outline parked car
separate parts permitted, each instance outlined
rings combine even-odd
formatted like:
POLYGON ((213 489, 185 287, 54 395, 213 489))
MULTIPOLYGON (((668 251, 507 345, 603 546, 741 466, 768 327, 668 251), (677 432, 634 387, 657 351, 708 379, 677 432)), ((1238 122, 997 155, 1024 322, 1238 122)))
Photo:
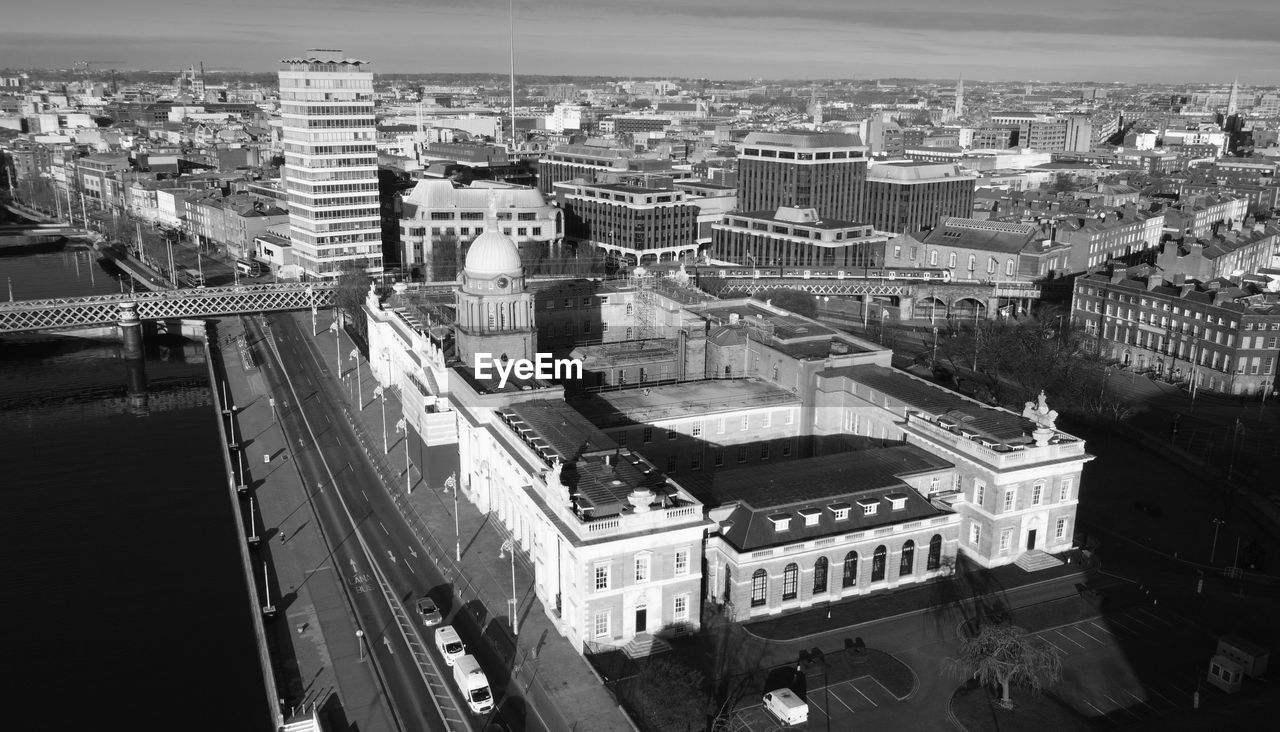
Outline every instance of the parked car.
POLYGON ((427 627, 431 627, 442 623, 442 616, 440 611, 434 600, 429 597, 424 597, 419 599, 416 605, 417 611, 422 620, 423 625, 427 627))
POLYGON ((791 690, 787 688, 782 688, 766 693, 763 698, 764 707, 783 724, 788 726, 807 723, 808 718, 808 703, 801 699, 791 690))
POLYGON ((455 629, 448 625, 442 625, 435 631, 435 645, 448 666, 453 666, 456 659, 466 655, 466 649, 455 629))

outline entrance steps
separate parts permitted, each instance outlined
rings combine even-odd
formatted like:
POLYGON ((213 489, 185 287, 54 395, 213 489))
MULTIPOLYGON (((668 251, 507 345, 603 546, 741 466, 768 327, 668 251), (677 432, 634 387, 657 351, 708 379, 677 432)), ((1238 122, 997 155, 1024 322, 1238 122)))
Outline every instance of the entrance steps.
POLYGON ((664 653, 671 651, 671 645, 663 639, 647 633, 642 633, 637 635, 623 647, 624 654, 633 659, 664 653))
POLYGON ((1033 572, 1060 566, 1065 563, 1062 560, 1041 550, 1033 550, 1022 553, 1015 561, 1015 564, 1026 572, 1033 572))

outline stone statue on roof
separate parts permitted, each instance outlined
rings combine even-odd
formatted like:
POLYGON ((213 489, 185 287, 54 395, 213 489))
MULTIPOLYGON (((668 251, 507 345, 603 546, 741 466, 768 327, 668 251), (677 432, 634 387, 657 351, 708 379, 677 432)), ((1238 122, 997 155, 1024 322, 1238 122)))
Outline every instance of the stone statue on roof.
POLYGON ((1036 424, 1038 428, 1051 430, 1055 429, 1055 424, 1058 413, 1047 406, 1046 393, 1041 389, 1037 402, 1028 402, 1024 403, 1023 417, 1030 420, 1036 424))

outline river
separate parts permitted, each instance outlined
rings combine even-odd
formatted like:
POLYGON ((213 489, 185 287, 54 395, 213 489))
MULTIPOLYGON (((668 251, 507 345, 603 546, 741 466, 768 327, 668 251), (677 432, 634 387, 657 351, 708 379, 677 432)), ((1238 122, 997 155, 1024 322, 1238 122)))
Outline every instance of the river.
MULTIPOLYGON (((4 582, 1 680, 8 699, 4 729, 59 730, 126 727, 130 729, 265 730, 271 729, 230 502, 202 348, 186 341, 148 342, 145 361, 125 362, 116 343, 68 338, 0 339, 0 430, 4 434, 0 569, 4 582), (138 386, 146 383, 147 399, 138 399, 138 386)), ((11 282, 18 299, 119 292, 120 284, 87 252, 68 249, 58 253, 0 256, 0 288, 11 282)))

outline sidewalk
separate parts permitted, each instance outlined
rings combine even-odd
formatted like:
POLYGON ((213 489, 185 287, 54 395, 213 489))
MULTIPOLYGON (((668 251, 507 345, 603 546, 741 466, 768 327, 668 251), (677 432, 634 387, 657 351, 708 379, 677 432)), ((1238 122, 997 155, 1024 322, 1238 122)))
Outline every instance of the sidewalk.
MULTIPOLYGON (((450 474, 459 474, 457 445, 425 447, 415 434, 409 445, 411 493, 405 501, 405 440, 393 427, 402 418, 401 404, 393 389, 386 390, 385 416, 372 394, 377 385, 365 360, 361 359, 359 374, 363 410, 357 407, 353 388, 356 366, 348 356, 353 344, 344 332, 341 339, 344 392, 359 423, 356 430, 402 512, 429 555, 452 585, 462 607, 472 612, 490 642, 511 667, 511 681, 505 693, 524 697, 547 730, 578 730, 584 732, 630 732, 634 728, 583 656, 553 627, 533 589, 533 569, 524 553, 516 552, 515 581, 519 601, 517 638, 513 649, 510 636, 511 556, 499 557, 501 544, 511 536, 497 520, 481 513, 465 496, 457 497, 458 535, 454 527, 455 494, 441 490, 450 474), (455 548, 461 549, 461 563, 454 563, 455 548), (384 424, 389 452, 383 456, 384 424)), ((338 354, 334 336, 322 320, 319 335, 313 338, 324 365, 331 367, 338 354)), ((294 314, 295 321, 303 335, 311 334, 310 314, 294 314)), ((500 704, 504 694, 494 694, 500 704)))
POLYGON ((253 554, 255 560, 266 564, 270 573, 269 599, 276 607, 275 617, 266 621, 266 630, 286 720, 318 708, 327 729, 359 729, 365 732, 396 730, 368 661, 361 661, 355 627, 339 576, 330 563, 328 551, 270 405, 264 373, 260 369, 246 370, 238 345, 244 333, 240 318, 223 318, 217 326, 218 342, 209 345, 220 352, 235 412, 235 436, 244 447, 245 482, 252 487, 242 499, 242 508, 253 523, 261 542, 253 554), (254 516, 248 516, 249 495, 254 497, 254 516), (272 455, 270 464, 263 464, 263 455, 272 455), (288 541, 282 540, 279 530, 285 529, 288 541))

